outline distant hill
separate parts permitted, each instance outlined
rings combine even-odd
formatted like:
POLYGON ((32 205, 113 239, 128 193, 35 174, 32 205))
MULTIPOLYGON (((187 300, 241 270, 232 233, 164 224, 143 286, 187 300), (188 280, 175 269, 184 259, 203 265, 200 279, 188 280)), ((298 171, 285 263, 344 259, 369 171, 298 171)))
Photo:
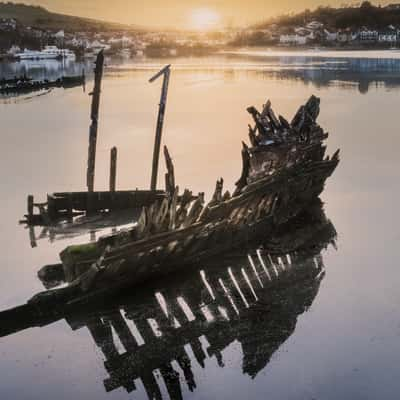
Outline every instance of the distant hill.
POLYGON ((364 26, 375 29, 383 29, 388 27, 389 25, 400 26, 400 5, 395 4, 386 7, 374 6, 369 1, 364 1, 360 7, 344 7, 340 8, 324 7, 320 7, 312 11, 308 10, 294 15, 285 15, 274 18, 257 25, 257 28, 261 28, 276 24, 282 27, 288 27, 303 26, 310 21, 315 20, 323 23, 325 27, 336 29, 352 28, 357 29, 364 26))
POLYGON ((130 30, 139 29, 132 26, 109 22, 102 21, 86 18, 72 16, 50 12, 43 7, 27 5, 19 3, 18 4, 7 2, 8 3, 0 2, 0 18, 15 18, 20 23, 26 26, 37 27, 35 28, 55 30, 62 29, 68 32, 79 31, 103 31, 123 29, 126 30, 130 30))

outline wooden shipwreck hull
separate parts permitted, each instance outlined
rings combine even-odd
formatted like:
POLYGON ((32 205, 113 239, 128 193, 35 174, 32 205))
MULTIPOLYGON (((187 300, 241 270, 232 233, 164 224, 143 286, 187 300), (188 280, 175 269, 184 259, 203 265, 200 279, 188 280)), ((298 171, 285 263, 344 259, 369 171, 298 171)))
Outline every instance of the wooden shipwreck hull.
MULTIPOLYGON (((132 290, 123 291, 121 285, 108 288, 102 291, 91 291, 85 294, 79 290, 72 291, 70 287, 43 292, 34 297, 26 304, 0 313, 0 337, 15 333, 28 328, 44 326, 64 317, 74 330, 83 325, 87 325, 96 342, 107 329, 103 322, 118 309, 125 309, 129 319, 133 319, 141 334, 149 344, 145 348, 158 358, 166 352, 160 346, 170 349, 176 335, 171 326, 176 316, 182 325, 179 338, 200 337, 199 329, 210 329, 204 325, 201 309, 205 303, 212 314, 217 315, 219 307, 224 307, 231 321, 242 320, 234 314, 241 315, 252 305, 254 296, 267 301, 277 289, 279 294, 291 286, 302 285, 304 280, 313 279, 323 274, 323 265, 321 251, 331 244, 335 246, 336 232, 332 223, 326 217, 319 199, 312 202, 307 209, 288 222, 276 228, 267 235, 259 235, 245 246, 234 248, 216 257, 188 264, 177 274, 171 274, 161 280, 149 281, 132 290), (154 304, 154 294, 162 292, 168 300, 182 295, 197 319, 186 323, 181 310, 169 301, 168 308, 171 307, 168 319, 154 304), (163 334, 162 339, 149 334, 150 328, 145 321, 149 318, 156 320, 163 334), (110 294, 114 295, 112 299, 104 297, 110 294), (202 289, 202 284, 206 285, 207 290, 202 289), (243 295, 248 299, 243 303, 243 295)), ((60 269, 56 275, 53 268, 44 268, 39 274, 45 286, 60 285, 65 282, 66 277, 60 269)), ((147 350, 134 348, 134 358, 139 362, 140 354, 147 350)), ((114 326, 119 335, 124 335, 120 324, 114 326)), ((123 383, 118 380, 111 385, 115 388, 123 383)), ((109 354, 105 356, 112 362, 109 354)))
POLYGON ((261 114, 253 108, 248 109, 256 121, 255 128, 249 127, 252 146, 242 145, 243 171, 232 196, 228 191, 223 194, 223 179, 217 181, 215 192, 210 202, 204 207, 204 193, 195 196, 187 189, 179 196, 179 188, 175 185, 174 168, 168 149, 164 149, 167 167, 165 197, 144 208, 134 228, 100 238, 97 242, 67 247, 60 255, 62 264, 45 267, 45 271, 53 271, 64 276, 68 286, 39 294, 31 301, 39 303, 43 301, 69 302, 75 298, 95 298, 117 293, 123 289, 176 272, 185 266, 195 264, 238 247, 244 248, 261 237, 267 237, 307 208, 323 190, 326 179, 332 174, 339 162, 338 151, 330 158, 326 157, 323 142, 328 136, 316 122, 319 111, 319 99, 312 96, 305 106, 301 107, 290 124, 282 117, 276 118, 268 101, 261 114))
POLYGON ((258 235, 266 235, 295 216, 323 191, 325 181, 335 169, 339 161, 338 151, 330 158, 325 156, 325 146, 321 143, 328 136, 316 122, 319 111, 319 99, 313 96, 302 106, 290 125, 283 117, 277 118, 273 112, 268 101, 261 114, 254 107, 248 110, 254 117, 256 124, 255 128, 249 128, 252 147, 242 144, 243 170, 232 197, 228 191, 223 194, 223 179, 217 181, 216 190, 210 203, 204 207, 204 194, 200 193, 194 200, 191 192, 187 190, 179 198, 179 188, 175 186, 174 169, 168 150, 164 149, 167 167, 166 182, 166 198, 144 208, 136 226, 132 229, 103 238, 92 244, 68 247, 60 254, 66 279, 71 285, 80 287, 84 291, 100 289, 113 283, 136 284, 174 271, 183 265, 207 258, 239 245, 244 245, 258 235))

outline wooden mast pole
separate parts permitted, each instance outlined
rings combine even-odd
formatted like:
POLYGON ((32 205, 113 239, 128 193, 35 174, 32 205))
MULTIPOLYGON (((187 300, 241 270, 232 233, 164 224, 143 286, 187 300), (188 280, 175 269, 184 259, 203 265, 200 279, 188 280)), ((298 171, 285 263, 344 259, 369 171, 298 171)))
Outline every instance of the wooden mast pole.
POLYGON ((103 72, 104 64, 104 56, 103 51, 100 51, 97 57, 95 64, 95 68, 94 72, 95 76, 94 81, 94 87, 93 91, 88 95, 92 95, 91 114, 91 122, 89 134, 88 165, 87 163, 87 186, 88 192, 93 192, 94 190, 95 166, 96 154, 97 134, 98 128, 99 108, 100 102, 101 84, 103 72))
POLYGON ((150 84, 158 78, 163 75, 164 76, 159 107, 159 111, 158 115, 156 131, 152 165, 151 186, 151 190, 155 191, 157 186, 158 168, 160 151, 162 132, 165 112, 166 106, 168 89, 170 74, 170 69, 171 65, 167 65, 149 80, 150 84))

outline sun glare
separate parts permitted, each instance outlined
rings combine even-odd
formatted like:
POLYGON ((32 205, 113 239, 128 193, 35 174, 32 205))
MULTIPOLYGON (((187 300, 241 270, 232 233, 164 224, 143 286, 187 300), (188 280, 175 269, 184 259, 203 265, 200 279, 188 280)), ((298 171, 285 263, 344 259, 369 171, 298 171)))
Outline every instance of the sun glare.
POLYGON ((215 11, 211 9, 205 8, 198 8, 200 9, 195 9, 191 11, 190 16, 190 20, 189 24, 192 29, 199 30, 209 30, 217 28, 219 26, 221 19, 219 14, 215 11))

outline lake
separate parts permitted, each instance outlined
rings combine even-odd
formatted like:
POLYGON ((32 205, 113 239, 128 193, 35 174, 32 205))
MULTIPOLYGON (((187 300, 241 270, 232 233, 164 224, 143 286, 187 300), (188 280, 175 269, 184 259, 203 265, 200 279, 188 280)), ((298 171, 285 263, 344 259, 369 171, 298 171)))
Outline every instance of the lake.
MULTIPOLYGON (((164 64, 173 64, 163 139, 173 157, 177 184, 210 197, 218 178, 223 177, 230 191, 241 172, 241 141, 248 139, 248 125, 252 121, 245 108, 253 105, 260 109, 269 98, 276 112, 290 119, 312 93, 321 98, 320 125, 329 132, 328 153, 341 149, 341 161, 322 195, 325 213, 337 232, 336 246, 329 245, 316 258, 324 265, 325 275, 318 283, 305 282, 285 292, 290 299, 260 286, 256 275, 240 280, 247 290, 235 305, 239 312, 217 318, 204 309, 205 322, 192 328, 177 327, 174 342, 156 342, 157 328, 132 323, 134 317, 180 298, 181 311, 198 295, 203 308, 210 289, 204 276, 195 272, 180 281, 160 283, 152 292, 130 302, 130 312, 118 308, 72 321, 63 320, 0 338, 0 398, 24 400, 49 399, 145 399, 149 398, 194 399, 395 399, 399 394, 400 328, 400 273, 396 260, 400 236, 398 220, 399 182, 399 152, 400 58, 390 52, 371 53, 368 57, 360 54, 326 54, 322 52, 270 53, 252 51, 199 58, 125 61, 107 60, 101 100, 95 189, 108 190, 109 151, 115 145, 118 149, 117 189, 148 188, 150 183, 152 150, 161 82, 148 83, 148 79, 164 64)), ((66 66, 68 74, 80 74, 84 67, 88 75, 86 88, 56 89, 45 93, 0 99, 0 117, 2 124, 1 190, 5 207, 2 217, 1 243, 4 255, 0 285, 0 310, 23 304, 44 287, 36 275, 41 266, 57 262, 59 253, 68 245, 85 242, 110 230, 76 236, 35 230, 36 247, 32 247, 28 229, 18 223, 26 212, 27 194, 44 201, 46 193, 85 190, 91 80, 89 63, 66 66)), ((59 64, 43 65, 0 64, 0 78, 25 73, 39 79, 46 75, 55 78, 65 72, 59 64)), ((204 273, 219 277, 223 271, 208 265, 204 273)), ((161 162, 159 185, 163 184, 164 166, 161 162)), ((213 260, 225 268, 226 260, 213 260)))

